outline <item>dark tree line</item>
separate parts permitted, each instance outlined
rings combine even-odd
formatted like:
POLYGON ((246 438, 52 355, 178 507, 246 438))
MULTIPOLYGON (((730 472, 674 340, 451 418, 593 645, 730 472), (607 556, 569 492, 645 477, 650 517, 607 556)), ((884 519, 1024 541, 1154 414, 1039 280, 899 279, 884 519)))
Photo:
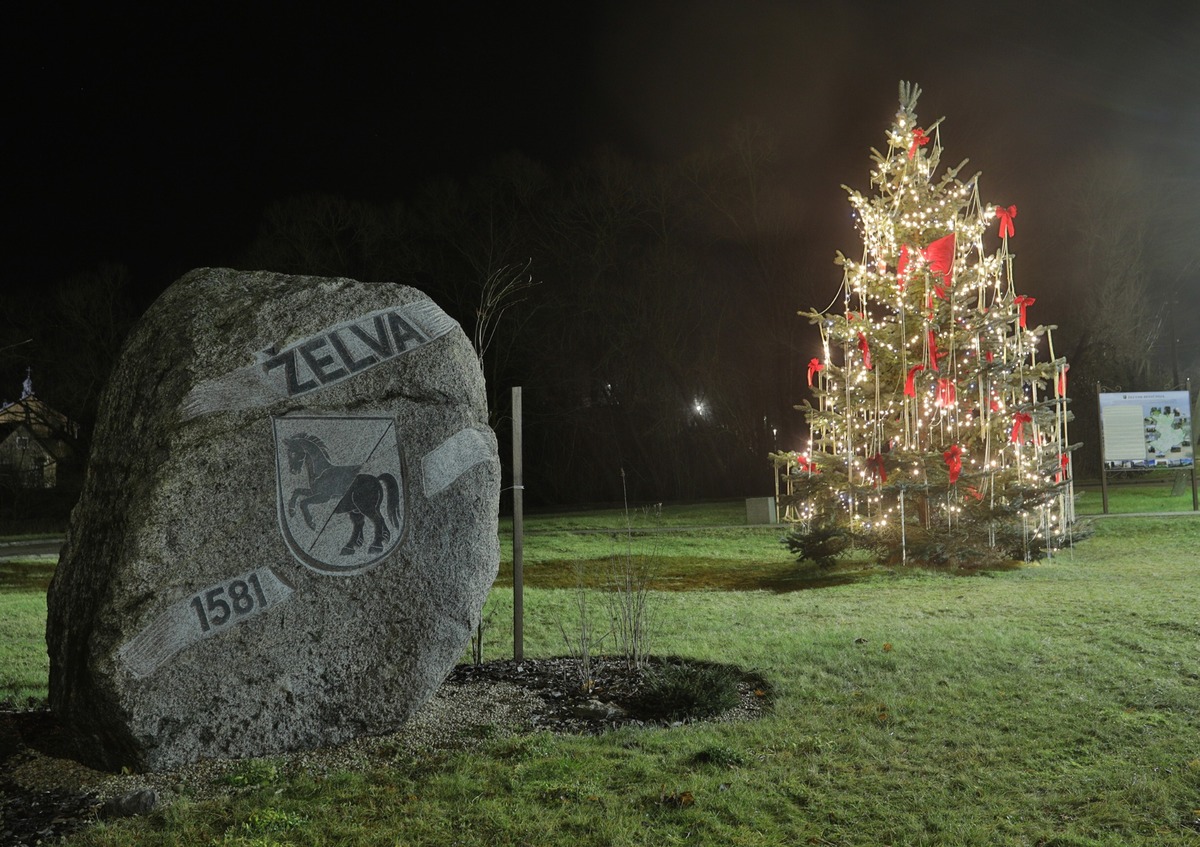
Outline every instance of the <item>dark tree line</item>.
MULTIPOLYGON (((121 347, 138 314, 128 268, 119 264, 104 264, 69 279, 50 291, 6 290, 0 296, 0 400, 5 406, 23 399, 27 378, 36 398, 52 410, 30 403, 15 407, 34 437, 45 438, 49 449, 57 456, 54 489, 24 489, 19 479, 5 473, 0 481, 0 525, 27 531, 61 531, 81 489, 83 469, 101 393, 121 347)), ((0 428, 0 439, 16 435, 11 420, 0 428)))
MULTIPOLYGON (((1070 431, 1071 441, 1085 445, 1072 456, 1076 475, 1094 479, 1101 473, 1098 392, 1184 390, 1189 367, 1171 367, 1172 354, 1177 354, 1171 312, 1192 301, 1186 292, 1195 288, 1188 268, 1197 264, 1186 215, 1179 215, 1180 208, 1190 208, 1191 187, 1180 185, 1173 174, 1148 174, 1133 156, 1101 148, 1083 155, 1064 176, 1054 206, 1059 213, 1051 241, 1061 251, 1063 275, 1042 282, 1048 314, 1059 313, 1058 355, 1065 355, 1070 365, 1068 390, 1075 418, 1070 431)), ((1185 318, 1194 323, 1194 311, 1187 308, 1185 318)))
MULTIPOLYGON (((678 162, 638 164, 608 150, 596 150, 563 170, 551 170, 519 154, 501 158, 472 180, 432 180, 409 198, 375 203, 331 195, 293 196, 264 209, 258 234, 231 267, 407 283, 427 292, 476 340, 487 376, 490 408, 507 462, 511 386, 524 387, 526 502, 537 504, 619 502, 626 490, 632 503, 770 494, 770 451, 803 448, 808 428, 793 405, 805 399, 805 363, 818 352, 814 330, 796 311, 826 305, 841 277, 830 258, 852 240, 832 241, 827 220, 816 230, 801 222, 800 190, 767 131, 744 124, 723 145, 678 162)), ((1128 390, 1162 389, 1164 374, 1153 342, 1162 325, 1164 296, 1151 282, 1164 271, 1146 258, 1153 218, 1135 177, 1102 157, 1065 176, 1056 261, 1040 267, 1062 268, 1061 283, 1027 280, 1042 298, 1037 319, 1062 323, 1058 352, 1071 361, 1071 396, 1078 421, 1071 440, 1096 441, 1094 382, 1128 390)), ((4 399, 17 399, 26 367, 32 367, 39 396, 81 425, 80 453, 85 454, 101 388, 141 307, 124 266, 107 264, 66 282, 38 299, 6 291, 0 343, 4 399)), ((1093 449, 1076 453, 1086 474, 1093 449)))
POLYGON ((0 401, 7 403, 20 399, 26 375, 31 376, 36 395, 73 422, 72 433, 78 431, 81 444, 86 444, 96 417, 99 398, 124 341, 140 313, 128 268, 122 264, 106 263, 70 278, 48 292, 8 289, 0 298, 3 316, 0 326, 0 401))
POLYGON ((634 501, 689 499, 764 493, 771 487, 768 452, 803 423, 793 409, 802 325, 795 308, 809 300, 804 245, 790 218, 770 140, 746 127, 725 148, 665 166, 638 165, 600 149, 564 173, 552 173, 520 155, 504 158, 472 182, 432 182, 411 202, 380 205, 327 196, 295 197, 268 208, 260 234, 242 259, 245 267, 411 283, 437 300, 471 334, 479 319, 495 313, 487 298, 487 282, 508 273, 526 284, 493 327, 494 337, 483 358, 496 428, 506 438, 510 386, 521 385, 524 392, 526 485, 531 503, 613 502, 622 499, 621 470, 634 501))

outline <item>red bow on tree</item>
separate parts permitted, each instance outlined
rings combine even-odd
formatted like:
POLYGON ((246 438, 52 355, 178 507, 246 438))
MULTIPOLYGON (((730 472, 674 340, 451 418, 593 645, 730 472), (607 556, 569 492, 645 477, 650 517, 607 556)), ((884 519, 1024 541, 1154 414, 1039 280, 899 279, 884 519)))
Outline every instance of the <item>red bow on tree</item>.
POLYGON ((1060 466, 1061 470, 1056 475, 1056 482, 1062 482, 1066 475, 1069 463, 1069 455, 1063 452, 1060 456, 1060 466))
POLYGON ((924 130, 920 128, 915 128, 912 132, 912 139, 908 153, 908 158, 911 160, 915 155, 918 147, 928 145, 930 139, 926 134, 924 130))
POLYGON ((994 361, 994 352, 988 349, 985 353, 986 362, 990 363, 994 361))
POLYGON ((907 245, 901 245, 897 266, 896 278, 899 291, 903 293, 905 289, 906 278, 905 276, 909 258, 907 245))
POLYGON ((999 237, 1004 238, 1015 235, 1015 229, 1013 223, 1013 219, 1017 214, 1017 208, 1014 204, 1006 208, 997 206, 995 211, 1000 221, 999 237))
POLYGON ((824 370, 824 365, 815 357, 810 360, 808 364, 807 380, 810 387, 813 385, 813 380, 814 374, 824 370))
POLYGON ((1058 397, 1067 397, 1067 372, 1070 368, 1070 364, 1064 364, 1062 369, 1059 373, 1057 381, 1058 397))
POLYGON ((932 273, 945 277, 945 286, 949 286, 952 280, 955 249, 955 235, 953 233, 933 241, 924 251, 924 256, 932 273))
POLYGON ((862 354, 864 367, 868 370, 872 370, 872 364, 870 350, 868 341, 864 333, 861 331, 858 332, 858 346, 862 354))
POLYGON ((955 444, 945 451, 943 455, 949 472, 949 484, 955 484, 962 470, 961 447, 955 444))
POLYGON ((956 401, 956 387, 953 379, 947 378, 939 378, 938 383, 938 405, 944 407, 949 407, 954 405, 956 401))
POLYGON ((916 373, 924 370, 925 366, 922 364, 917 364, 908 370, 904 391, 905 396, 915 397, 915 377, 916 373))
POLYGON ((1022 439, 1022 429, 1025 424, 1033 422, 1030 414, 1019 412, 1014 415, 1014 422, 1011 434, 1011 443, 1019 443, 1022 439))
POLYGON ((886 484, 887 476, 882 453, 878 452, 867 460, 868 468, 877 475, 880 484, 886 484))
POLYGON ((1026 328, 1027 312, 1028 307, 1036 302, 1035 298, 1024 295, 1020 295, 1014 298, 1014 304, 1019 307, 1019 324, 1021 328, 1026 328))
POLYGON ((799 470, 803 471, 807 471, 811 468, 809 460, 804 456, 798 453, 795 457, 795 461, 799 470))

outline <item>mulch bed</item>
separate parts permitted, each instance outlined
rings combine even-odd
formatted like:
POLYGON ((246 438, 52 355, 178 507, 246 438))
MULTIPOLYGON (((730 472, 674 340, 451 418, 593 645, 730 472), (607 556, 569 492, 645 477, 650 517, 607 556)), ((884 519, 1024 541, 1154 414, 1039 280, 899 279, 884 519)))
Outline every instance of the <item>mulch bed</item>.
POLYGON ((0 709, 0 844, 4 847, 23 847, 51 843, 93 821, 96 811, 95 798, 90 794, 51 788, 34 790, 17 786, 8 777, 14 762, 34 753, 54 758, 67 758, 70 746, 68 738, 46 707, 30 708, 23 710, 8 708, 0 709))
POLYGON ((649 675, 667 666, 699 668, 706 667, 726 667, 737 675, 741 704, 727 719, 756 718, 769 699, 769 686, 760 675, 732 667, 672 657, 650 659, 643 668, 630 668, 622 658, 602 657, 591 659, 589 679, 580 672, 580 662, 572 656, 522 661, 506 660, 487 662, 481 665, 460 665, 448 676, 447 683, 459 684, 482 680, 515 684, 537 693, 545 703, 545 709, 531 716, 533 727, 566 734, 597 734, 623 726, 673 726, 713 716, 665 716, 654 701, 644 696, 649 675), (600 715, 597 705, 616 707, 600 715))

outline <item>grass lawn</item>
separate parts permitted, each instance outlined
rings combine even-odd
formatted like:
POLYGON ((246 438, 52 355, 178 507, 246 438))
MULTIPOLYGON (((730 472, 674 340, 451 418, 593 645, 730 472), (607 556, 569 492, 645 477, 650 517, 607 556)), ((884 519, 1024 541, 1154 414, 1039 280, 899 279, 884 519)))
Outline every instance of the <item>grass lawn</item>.
MULTIPOLYGON (((1094 537, 1049 562, 969 577, 853 565, 833 572, 807 573, 791 562, 775 528, 725 529, 736 510, 693 532, 650 532, 674 520, 669 507, 632 537, 587 532, 585 515, 527 520, 525 646, 530 656, 564 653, 560 624, 573 616, 576 587, 625 553, 645 558, 654 573, 655 652, 735 663, 761 671, 773 683, 774 705, 767 717, 753 723, 695 725, 666 730, 623 730, 601 737, 559 737, 543 733, 490 739, 480 751, 392 762, 374 769, 325 778, 283 775, 217 803, 181 801, 147 818, 98 825, 72 839, 74 845, 379 845, 1043 845, 1194 845, 1200 843, 1200 519, 1114 518, 1096 522, 1094 537)), ((43 605, 35 589, 0 588, 5 653, 0 658, 0 692, 44 690, 43 605)), ((502 657, 511 643, 511 580, 501 579, 487 603, 486 657, 502 657)))
POLYGON ((0 702, 9 701, 19 704, 46 699, 49 669, 45 643, 46 600, 45 593, 58 557, 40 556, 17 562, 0 561, 0 702))
MULTIPOLYGON (((1119 474, 1109 480, 1108 490, 1110 514, 1117 514, 1192 511, 1191 469, 1177 471, 1154 470, 1126 474, 1124 479, 1119 474)), ((1082 485, 1076 484, 1077 512, 1082 515, 1094 515, 1103 513, 1103 494, 1099 481, 1082 485)))

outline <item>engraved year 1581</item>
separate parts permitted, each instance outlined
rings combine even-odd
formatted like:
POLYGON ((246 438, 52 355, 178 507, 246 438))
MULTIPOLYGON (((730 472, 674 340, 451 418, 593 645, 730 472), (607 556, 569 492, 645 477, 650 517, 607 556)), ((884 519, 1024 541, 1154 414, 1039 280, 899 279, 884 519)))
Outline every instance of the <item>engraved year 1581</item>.
POLYGON ((189 605, 195 611, 201 631, 206 633, 215 628, 219 628, 239 617, 267 607, 268 603, 256 573, 251 572, 245 580, 238 578, 199 593, 192 597, 189 605))

